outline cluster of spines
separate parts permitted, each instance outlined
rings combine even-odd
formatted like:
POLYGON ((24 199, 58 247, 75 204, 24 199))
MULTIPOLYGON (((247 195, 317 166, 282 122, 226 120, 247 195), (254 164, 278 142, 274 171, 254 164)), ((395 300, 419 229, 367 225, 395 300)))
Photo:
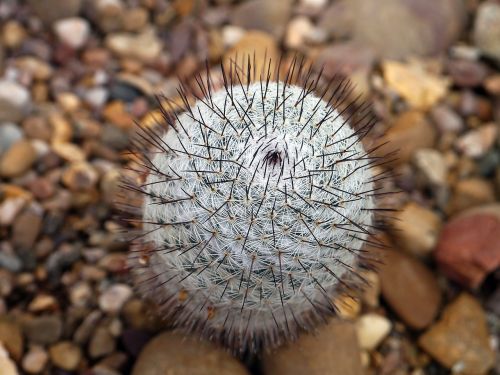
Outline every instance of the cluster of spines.
MULTIPOLYGON (((304 100, 312 94, 327 102, 331 109, 314 128, 310 127, 309 139, 313 138, 323 124, 334 116, 342 116, 343 122, 341 126, 350 126, 355 130, 349 138, 337 139, 325 144, 325 149, 337 143, 347 142, 346 149, 337 152, 346 156, 335 162, 357 161, 360 165, 350 173, 360 170, 381 168, 396 155, 373 156, 374 152, 383 145, 373 146, 362 155, 351 154, 348 149, 358 142, 364 142, 375 123, 369 104, 352 97, 352 87, 349 80, 334 76, 328 80, 323 78, 323 68, 318 73, 302 59, 294 57, 288 65, 281 58, 275 66, 269 58, 258 78, 263 102, 271 81, 284 81, 282 94, 275 92, 275 110, 269 123, 265 121, 262 126, 266 135, 276 127, 276 114, 283 106, 283 122, 286 105, 300 106, 300 116, 302 116, 304 100), (295 103, 286 103, 285 89, 293 84, 303 87, 299 98, 295 103)), ((219 163, 222 172, 222 163, 227 161, 216 157, 217 150, 206 141, 198 146, 205 147, 208 157, 188 151, 189 147, 179 141, 180 149, 175 149, 162 140, 162 134, 169 129, 189 135, 180 118, 180 112, 185 114, 207 132, 217 132, 205 120, 200 112, 194 113, 191 98, 203 104, 236 132, 236 128, 226 116, 226 104, 221 108, 214 103, 213 94, 216 89, 208 64, 205 75, 197 74, 194 79, 194 88, 183 82, 177 92, 182 106, 165 97, 159 97, 162 119, 159 124, 167 125, 167 129, 154 128, 137 125, 139 129, 132 151, 137 165, 130 168, 132 174, 155 174, 163 179, 151 183, 156 184, 179 180, 184 178, 172 168, 167 171, 158 169, 152 161, 154 153, 166 153, 183 154, 190 158, 208 158, 219 163)), ((229 66, 222 64, 220 70, 222 85, 230 104, 238 113, 247 126, 243 131, 248 131, 248 139, 253 138, 252 128, 258 128, 247 115, 254 99, 245 95, 246 105, 234 100, 233 88, 237 85, 246 93, 251 83, 256 81, 255 55, 252 60, 249 56, 238 64, 232 60, 229 66)), ((139 242, 153 231, 169 226, 183 226, 190 222, 144 222, 140 216, 140 210, 133 209, 137 217, 125 220, 136 225, 152 225, 157 227, 146 232, 140 232, 130 237, 136 244, 132 258, 136 263, 146 268, 152 267, 150 256, 155 252, 176 252, 182 248, 156 248, 150 244, 139 242)), ((374 235, 384 225, 378 221, 368 225, 359 225, 337 211, 354 229, 338 223, 339 229, 353 232, 352 237, 366 242, 369 246, 379 248, 384 246, 374 235), (369 235, 371 239, 362 238, 357 235, 369 235)), ((158 303, 171 318, 178 319, 180 325, 191 329, 205 331, 206 323, 194 321, 188 322, 179 316, 182 310, 182 295, 169 295, 158 303)), ((142 196, 147 196, 160 205, 168 205, 196 198, 185 191, 185 197, 170 199, 153 195, 147 188, 147 184, 126 179, 123 183, 124 189, 142 196)), ((322 307, 305 296, 317 313, 309 325, 300 323, 293 317, 299 327, 309 330, 327 316, 336 313, 335 301, 330 301, 322 307)), ((349 294, 366 281, 357 270, 345 265, 351 270, 352 278, 338 280, 343 293, 349 294)), ((139 288, 150 293, 171 281, 176 275, 164 280, 161 274, 154 274, 140 282, 139 288)), ((233 335, 228 341, 228 336, 220 334, 218 338, 233 348, 249 348, 254 351, 264 344, 262 340, 248 343, 242 342, 241 336, 233 335)), ((345 251, 355 251, 361 265, 367 267, 373 265, 374 259, 373 252, 361 249, 353 249, 343 246, 345 251)), ((390 193, 377 186, 370 190, 354 194, 352 199, 359 199, 360 194, 374 197, 390 193)), ((366 181, 373 185, 392 177, 391 171, 383 170, 366 181)), ((379 217, 385 212, 390 212, 391 208, 369 207, 362 209, 371 211, 379 217)), ((323 161, 321 171, 333 170, 337 165, 324 163, 328 153, 319 154, 323 161)), ((213 171, 194 169, 189 171, 202 179, 213 171)), ((279 155, 268 153, 269 161, 283 163, 279 155)), ((282 176, 283 170, 281 166, 280 178, 289 179, 293 185, 293 178, 312 178, 306 175, 298 177, 282 176)), ((235 181, 212 181, 205 179, 206 184, 231 183, 235 181)), ((194 269, 184 277, 203 272, 206 268, 194 269)), ((129 212, 138 205, 125 203, 123 207, 129 212)), ((282 336, 294 339, 296 332, 289 331, 282 336)), ((181 250, 186 252, 198 247, 199 243, 181 250)), ((271 339, 271 347, 280 341, 280 337, 271 339)), ((319 292, 329 295, 318 281, 319 292)), ((300 135, 307 127, 307 122, 295 136, 300 135)), ((217 336, 216 332, 207 330, 206 335, 217 336)), ((241 273, 240 288, 243 283, 245 271, 241 273)), ((239 166, 238 174, 243 166, 236 161, 230 160, 239 166)), ((285 184, 284 196, 289 196, 285 184)), ((282 274, 278 279, 282 284, 284 279, 282 274)), ((297 160, 294 167, 305 161, 297 160)), ((310 230, 313 240, 319 242, 310 230)), ((332 138, 339 132, 340 128, 333 133, 332 138)), ((254 265, 253 260, 250 267, 250 274, 254 265)), ((340 189, 341 193, 353 194, 340 189)), ((200 253, 210 240, 201 247, 200 253)), ((208 302, 207 297, 201 308, 208 302)), ((276 322, 277 330, 282 330, 276 322)), ((225 261, 224 256, 218 265, 225 261)), ((326 267, 327 272, 334 273, 326 267)), ((295 291, 293 279, 291 284, 295 291)))

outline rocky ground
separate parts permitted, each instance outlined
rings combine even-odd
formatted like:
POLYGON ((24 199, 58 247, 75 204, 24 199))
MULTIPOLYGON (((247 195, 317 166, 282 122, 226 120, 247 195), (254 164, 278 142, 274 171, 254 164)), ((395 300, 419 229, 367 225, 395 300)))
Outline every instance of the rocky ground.
POLYGON ((211 0, 2 0, 0 8, 0 374, 99 374, 311 374, 353 375, 370 374, 500 374, 500 203, 500 2, 492 0, 296 0, 211 0), (125 152, 136 120, 150 125, 159 113, 154 93, 174 96, 178 78, 189 78, 208 61, 215 64, 237 53, 254 52, 277 56, 282 52, 297 52, 324 66, 327 76, 340 70, 355 82, 360 93, 373 101, 378 120, 377 131, 400 151, 400 158, 389 166, 400 174, 394 182, 403 192, 392 199, 401 209, 387 239, 391 248, 379 273, 366 273, 372 285, 358 300, 346 298, 341 305, 344 322, 332 322, 315 336, 303 336, 297 343, 244 364, 212 345, 168 333, 149 341, 169 325, 154 315, 154 308, 134 294, 126 268, 127 244, 120 240, 120 227, 113 204, 121 169, 130 159, 125 152))

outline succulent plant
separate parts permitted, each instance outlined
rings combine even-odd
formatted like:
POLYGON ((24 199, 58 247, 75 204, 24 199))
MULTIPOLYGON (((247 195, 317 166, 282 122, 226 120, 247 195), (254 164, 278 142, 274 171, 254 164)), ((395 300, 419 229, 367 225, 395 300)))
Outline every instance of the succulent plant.
POLYGON ((194 94, 195 103, 190 102, 187 88, 182 85, 178 92, 183 104, 180 110, 168 101, 162 108, 164 119, 168 126, 166 131, 143 127, 136 143, 142 150, 140 160, 148 175, 138 184, 125 183, 125 187, 142 195, 138 221, 144 227, 136 238, 132 266, 140 293, 155 300, 173 324, 224 344, 236 351, 254 351, 275 346, 315 327, 337 311, 336 297, 360 287, 364 280, 359 268, 371 263, 371 252, 362 247, 377 228, 375 199, 380 190, 374 184, 385 176, 373 172, 384 161, 362 145, 374 123, 369 105, 353 99, 350 82, 335 77, 328 82, 295 58, 286 70, 267 63, 258 76, 249 61, 220 68, 221 84, 217 86, 210 74, 196 77, 198 94, 194 94))

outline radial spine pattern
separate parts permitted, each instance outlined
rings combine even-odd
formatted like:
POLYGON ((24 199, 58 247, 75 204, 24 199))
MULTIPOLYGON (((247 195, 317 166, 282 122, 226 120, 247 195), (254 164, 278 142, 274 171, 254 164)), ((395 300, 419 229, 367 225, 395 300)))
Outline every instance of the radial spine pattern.
POLYGON ((349 84, 346 80, 326 87, 321 95, 313 93, 314 79, 297 86, 286 80, 263 80, 251 83, 229 82, 224 73, 224 85, 214 91, 210 81, 200 86, 205 95, 170 120, 172 127, 162 134, 146 129, 142 138, 152 151, 144 157, 149 172, 143 184, 136 188, 144 197, 141 210, 143 227, 138 253, 134 258, 134 271, 140 290, 157 302, 176 325, 219 341, 236 350, 258 350, 263 347, 272 347, 295 337, 303 330, 310 330, 336 312, 335 297, 363 281, 358 266, 367 258, 363 245, 374 227, 375 194, 373 166, 380 162, 365 149, 361 141, 373 124, 361 115, 368 107, 345 100, 349 84), (350 122, 352 111, 365 120, 355 130, 350 122), (343 105, 343 111, 333 104, 343 105))

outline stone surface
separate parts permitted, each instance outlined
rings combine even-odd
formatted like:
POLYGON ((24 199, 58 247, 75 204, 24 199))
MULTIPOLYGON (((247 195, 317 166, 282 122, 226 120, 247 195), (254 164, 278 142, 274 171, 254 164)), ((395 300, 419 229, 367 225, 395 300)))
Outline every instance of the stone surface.
POLYGON ((475 45, 486 55, 497 60, 495 61, 500 62, 500 3, 491 0, 481 3, 478 9, 474 23, 474 28, 473 37, 475 45))
POLYGON ((492 184, 488 181, 484 179, 471 177, 473 178, 468 178, 457 181, 453 188, 452 196, 447 207, 447 213, 451 215, 456 214, 469 208, 495 202, 495 193, 492 184))
POLYGON ((81 349, 77 346, 71 342, 67 341, 63 341, 54 345, 50 347, 49 351, 50 357, 54 365, 64 370, 71 371, 76 370, 82 358, 81 349))
POLYGON ((499 127, 496 124, 492 123, 480 127, 480 128, 470 131, 458 138, 455 144, 457 149, 462 153, 472 158, 478 158, 485 155, 489 151, 496 141, 499 127))
POLYGON ((335 2, 322 14, 320 25, 334 36, 343 39, 347 38, 375 49, 378 55, 382 57, 399 59, 411 56, 417 56, 437 54, 446 50, 459 36, 465 20, 465 12, 464 3, 458 0, 447 0, 438 2, 431 0, 383 0, 375 2, 368 0, 344 0, 335 2))
POLYGON ((116 54, 121 57, 129 57, 137 59, 144 62, 153 62, 161 53, 163 46, 162 42, 158 38, 153 30, 145 30, 139 34, 125 33, 116 33, 108 35, 105 42, 107 47, 116 54))
POLYGON ((61 336, 63 328, 61 318, 54 315, 43 315, 35 318, 31 318, 23 324, 23 330, 28 340, 35 344, 46 345, 55 343, 61 336))
POLYGON ((23 133, 21 129, 17 125, 10 123, 2 123, 0 126, 0 157, 5 152, 10 149, 11 146, 23 138, 23 133))
POLYGON ((104 291, 99 298, 99 305, 102 311, 104 311, 113 314, 120 312, 125 302, 131 297, 132 293, 131 287, 125 284, 114 284, 104 291))
POLYGON ((227 71, 229 71, 230 63, 238 58, 239 63, 244 56, 246 62, 247 56, 253 56, 255 52, 256 60, 255 71, 257 72, 257 76, 266 69, 265 73, 262 76, 266 75, 268 64, 267 66, 268 58, 275 62, 279 59, 278 47, 274 38, 270 35, 266 33, 258 31, 250 31, 243 36, 224 56, 223 61, 227 71))
POLYGON ((245 375, 249 373, 244 366, 226 352, 210 343, 187 337, 176 333, 166 332, 156 337, 149 342, 143 350, 135 363, 132 375, 162 375, 170 373, 178 375, 245 375))
POLYGON ((384 78, 391 89, 398 93, 401 97, 405 99, 411 107, 421 109, 429 109, 446 95, 449 84, 447 79, 431 73, 427 71, 423 65, 417 62, 406 64, 395 61, 385 61, 383 65, 384 78))
POLYGON ((442 187, 447 185, 448 165, 444 156, 442 153, 434 149, 419 149, 414 154, 413 161, 422 178, 425 185, 431 187, 442 187))
POLYGON ((449 369, 458 368, 461 374, 468 375, 486 374, 494 365, 495 354, 490 346, 490 340, 485 315, 478 301, 468 294, 463 293, 443 310, 442 318, 419 338, 420 346, 442 365, 449 369))
POLYGON ((108 328, 103 326, 96 328, 89 345, 89 353, 92 358, 102 357, 111 353, 115 350, 115 341, 108 328))
POLYGON ((397 245, 404 250, 414 255, 423 257, 428 255, 433 251, 438 239, 441 227, 441 219, 436 213, 415 203, 411 202, 402 207, 394 216, 395 218, 393 225, 392 235, 397 245))
POLYGON ((88 38, 90 34, 90 26, 87 20, 77 17, 72 18, 68 18, 57 21, 54 25, 54 30, 59 40, 65 44, 72 48, 77 49, 81 48, 86 43, 88 38))
POLYGON ((17 370, 15 362, 11 359, 9 358, 8 354, 2 346, 0 343, 0 374, 3 375, 17 375, 19 374, 17 370))
POLYGON ((42 2, 35 0, 28 0, 30 7, 33 11, 43 22, 47 23, 51 23, 59 19, 65 18, 72 17, 76 16, 79 12, 81 8, 82 4, 82 0, 67 0, 63 1, 57 0, 46 0, 42 2))
POLYGON ((30 374, 37 374, 43 371, 47 363, 49 358, 48 354, 42 347, 38 346, 32 346, 23 358, 22 362, 22 366, 25 371, 30 374))
POLYGON ((263 375, 300 375, 304 374, 313 375, 362 375, 361 356, 355 327, 352 323, 333 320, 327 325, 320 328, 316 335, 310 334, 304 334, 295 342, 282 347, 274 351, 264 354, 262 361, 263 375))
POLYGON ((443 227, 435 253, 435 257, 442 271, 450 278, 469 288, 478 288, 488 274, 500 266, 500 243, 497 238, 500 231, 500 204, 493 204, 473 208, 465 211, 453 218, 443 227))
POLYGON ((263 0, 251 0, 242 3, 236 7, 231 15, 231 24, 250 30, 259 30, 273 34, 276 38, 280 38, 283 35, 287 21, 288 21, 291 8, 292 1, 288 0, 271 1, 263 0))
POLYGON ((10 178, 19 176, 26 172, 32 165, 35 161, 37 157, 36 151, 31 142, 27 140, 20 140, 11 146, 8 151, 4 153, 4 155, 0 157, 0 176, 10 178))
POLYGON ((18 361, 22 355, 24 346, 22 333, 19 325, 12 319, 5 317, 0 317, 0 343, 8 352, 10 357, 18 361))
POLYGON ((417 150, 425 148, 431 148, 434 144, 436 137, 436 131, 423 113, 419 111, 412 110, 402 113, 392 124, 388 130, 380 140, 380 144, 387 143, 375 151, 375 155, 382 156, 392 152, 396 153, 397 160, 394 161, 393 164, 403 164, 411 160, 412 156, 417 150))
POLYGON ((392 326, 391 322, 386 317, 372 313, 362 315, 356 323, 356 328, 359 344, 362 349, 371 350, 375 349, 387 336, 391 330, 392 326))
POLYGON ((23 115, 28 109, 31 100, 31 96, 28 90, 23 86, 13 81, 2 79, 0 82, 0 121, 5 121, 18 122, 23 116, 23 115))
POLYGON ((411 256, 403 253, 400 251, 388 250, 384 252, 383 260, 384 264, 380 268, 380 275, 382 295, 392 309, 409 327, 416 329, 422 329, 431 324, 438 312, 441 301, 441 293, 437 281, 432 273, 423 263, 411 256))

